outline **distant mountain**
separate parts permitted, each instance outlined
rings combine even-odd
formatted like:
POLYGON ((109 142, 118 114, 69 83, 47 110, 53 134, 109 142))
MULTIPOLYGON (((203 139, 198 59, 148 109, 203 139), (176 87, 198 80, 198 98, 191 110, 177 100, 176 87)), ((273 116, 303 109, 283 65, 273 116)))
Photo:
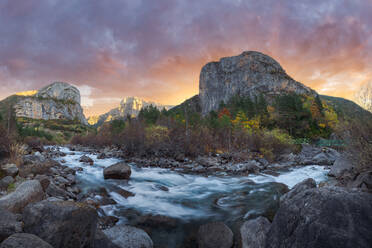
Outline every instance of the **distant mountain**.
POLYGON ((88 124, 80 104, 80 92, 76 87, 64 82, 55 82, 39 90, 23 92, 18 93, 7 98, 0 102, 0 112, 6 115, 10 108, 15 113, 15 117, 19 117, 42 120, 77 120, 84 124, 88 124))
POLYGON ((163 105, 153 102, 144 100, 137 97, 127 97, 120 101, 119 107, 115 108, 104 114, 97 116, 92 116, 88 118, 88 123, 91 125, 99 126, 106 122, 119 119, 124 119, 128 116, 133 117, 137 117, 141 109, 148 106, 152 105, 156 107, 160 110, 164 108, 167 110, 174 106, 168 105, 163 105))
POLYGON ((249 97, 253 99, 258 96, 263 95, 269 103, 276 96, 292 93, 316 97, 316 92, 308 87, 292 79, 284 70, 277 61, 267 55, 253 51, 248 51, 236 56, 223 58, 216 62, 210 62, 203 67, 200 74, 199 91, 199 96, 203 115, 213 110, 217 110, 221 102, 226 103, 234 96, 238 95, 242 97, 249 97))
MULTIPOLYGON (((372 114, 362 108, 353 102, 342 98, 326 96, 321 96, 314 90, 292 79, 285 71, 278 62, 266 55, 255 51, 247 51, 237 56, 222 58, 220 61, 207 63, 202 69, 200 74, 199 89, 199 94, 172 108, 171 111, 177 112, 178 111, 182 112, 186 109, 192 112, 197 112, 204 115, 213 110, 218 110, 221 103, 227 104, 234 96, 249 97, 254 102, 261 94, 270 105, 275 97, 283 95, 294 94, 314 98, 318 98, 332 106, 340 118, 348 120, 355 119, 359 121, 372 121, 372 114)), ((362 88, 358 97, 361 106, 363 106, 367 109, 371 108, 372 83, 362 88)))
POLYGON ((372 112, 372 81, 369 82, 361 86, 357 91, 354 96, 354 99, 356 103, 357 103, 365 109, 371 112, 372 112))

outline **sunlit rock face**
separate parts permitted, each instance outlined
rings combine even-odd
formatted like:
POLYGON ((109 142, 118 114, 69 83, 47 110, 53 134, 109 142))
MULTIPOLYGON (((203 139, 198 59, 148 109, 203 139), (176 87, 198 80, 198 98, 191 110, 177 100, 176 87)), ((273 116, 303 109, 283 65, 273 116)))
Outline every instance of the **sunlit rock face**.
POLYGON ((36 96, 42 98, 50 98, 60 100, 68 101, 72 101, 78 103, 79 105, 81 100, 80 98, 80 94, 79 90, 75 87, 67 83, 61 82, 55 82, 39 90, 36 96))
POLYGON ((355 101, 362 107, 371 112, 372 112, 372 81, 370 81, 370 82, 363 85, 358 89, 354 96, 355 101))
POLYGON ((80 105, 80 93, 78 89, 70 84, 61 82, 57 82, 43 88, 32 95, 28 94, 17 94, 24 97, 18 99, 16 104, 14 106, 15 113, 17 117, 24 117, 34 119, 52 120, 55 119, 79 120, 82 124, 87 124, 87 121, 83 113, 82 107, 80 105))
POLYGON ((213 110, 217 110, 221 102, 227 103, 233 96, 238 95, 245 97, 249 96, 253 99, 261 94, 268 100, 278 95, 292 93, 315 96, 318 94, 315 91, 294 80, 288 76, 279 63, 270 57, 261 53, 252 51, 249 51, 237 56, 223 58, 218 62, 210 62, 203 67, 200 75, 199 90, 199 94, 203 114, 206 114, 213 110))
POLYGON ((121 101, 119 107, 115 108, 104 114, 99 116, 93 116, 88 119, 89 124, 94 125, 100 125, 106 122, 118 119, 123 119, 129 116, 133 118, 133 117, 137 117, 141 109, 148 106, 152 105, 161 110, 164 108, 167 109, 171 108, 173 106, 167 105, 162 105, 154 102, 146 101, 137 97, 127 97, 122 100, 121 101))

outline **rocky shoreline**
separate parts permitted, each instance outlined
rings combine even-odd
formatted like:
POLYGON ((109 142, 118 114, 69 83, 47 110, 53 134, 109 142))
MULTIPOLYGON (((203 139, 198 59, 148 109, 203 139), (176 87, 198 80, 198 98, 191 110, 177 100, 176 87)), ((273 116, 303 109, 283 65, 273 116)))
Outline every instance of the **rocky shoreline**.
MULTIPOLYGON (((276 163, 270 163, 261 157, 245 161, 233 161, 226 155, 214 155, 207 157, 200 157, 192 160, 181 155, 176 159, 162 158, 155 159, 141 158, 123 159, 123 154, 117 149, 99 150, 70 145, 70 150, 82 151, 97 155, 97 158, 117 157, 122 159, 127 163, 134 163, 140 167, 160 167, 178 171, 182 173, 211 174, 221 175, 225 174, 244 175, 263 172, 275 174, 279 170, 301 165, 321 165, 330 167, 330 174, 336 178, 318 187, 312 179, 308 179, 294 187, 281 198, 280 205, 272 221, 261 217, 244 222, 238 229, 233 231, 223 223, 206 223, 200 226, 195 238, 199 247, 368 247, 372 242, 369 234, 372 227, 371 207, 372 203, 372 194, 362 191, 369 191, 371 187, 369 173, 345 186, 343 180, 353 168, 345 162, 342 154, 333 149, 304 146, 299 154, 286 154, 276 163), (224 235, 212 235, 218 233, 224 235)), ((114 203, 104 188, 95 191, 83 192, 77 185, 76 174, 81 168, 73 168, 63 165, 63 158, 66 154, 52 147, 35 149, 24 156, 20 165, 5 164, 1 165, 2 178, 0 180, 0 243, 0 248, 11 247, 153 247, 153 243, 149 235, 145 232, 149 227, 166 226, 173 228, 178 225, 176 221, 165 216, 150 216, 143 220, 142 229, 117 223, 118 219, 113 216, 107 216, 100 207, 114 203), (61 163, 57 162, 56 158, 60 159, 61 163)), ((130 168, 125 167, 124 162, 104 174, 112 178, 130 178, 130 168)), ((81 161, 88 164, 94 163, 87 157, 81 157, 81 161)), ((131 193, 123 190, 119 194, 129 197, 131 193)), ((181 247, 193 247, 184 243, 181 247)))

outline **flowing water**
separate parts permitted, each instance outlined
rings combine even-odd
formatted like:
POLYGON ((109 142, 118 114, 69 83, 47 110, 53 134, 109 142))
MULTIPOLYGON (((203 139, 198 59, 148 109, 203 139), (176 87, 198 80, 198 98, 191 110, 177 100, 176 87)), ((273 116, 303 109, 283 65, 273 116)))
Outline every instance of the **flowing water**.
POLYGON ((277 176, 262 174, 246 176, 208 176, 188 174, 183 174, 173 170, 157 168, 139 168, 132 164, 132 174, 129 180, 104 180, 103 175, 104 168, 121 160, 115 158, 97 159, 97 155, 89 154, 82 152, 71 152, 68 148, 60 147, 60 151, 67 153, 67 157, 59 158, 66 161, 65 165, 71 167, 82 167, 82 171, 77 172, 78 185, 85 191, 104 187, 118 204, 101 207, 107 215, 112 215, 120 218, 120 222, 138 226, 138 220, 149 215, 158 215, 170 217, 169 222, 178 224, 169 227, 166 222, 165 227, 146 228, 146 220, 144 229, 150 233, 156 247, 193 247, 193 236, 188 236, 188 232, 195 232, 195 228, 200 224, 212 221, 223 221, 234 229, 236 224, 247 219, 262 215, 272 218, 278 206, 280 196, 297 183, 307 178, 313 178, 317 183, 327 180, 328 170, 320 166, 312 166, 298 167, 282 172, 277 176), (81 155, 87 155, 95 161, 93 166, 78 162, 81 155), (126 198, 117 193, 117 188, 132 192, 135 196, 126 198), (189 246, 185 245, 187 239, 191 240, 189 246))

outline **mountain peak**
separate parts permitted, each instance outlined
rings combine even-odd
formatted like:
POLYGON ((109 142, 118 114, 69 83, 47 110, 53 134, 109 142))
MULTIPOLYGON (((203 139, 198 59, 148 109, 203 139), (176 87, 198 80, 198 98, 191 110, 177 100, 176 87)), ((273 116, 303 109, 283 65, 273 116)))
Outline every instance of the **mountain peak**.
POLYGON ((279 63, 269 56, 259 52, 253 51, 246 51, 241 54, 236 56, 221 58, 219 62, 210 62, 203 67, 200 74, 199 91, 199 95, 203 114, 209 113, 210 111, 218 109, 221 102, 227 103, 233 96, 237 95, 254 98, 261 94, 269 100, 278 95, 292 93, 316 96, 316 92, 308 87, 292 79, 284 70, 279 63))

